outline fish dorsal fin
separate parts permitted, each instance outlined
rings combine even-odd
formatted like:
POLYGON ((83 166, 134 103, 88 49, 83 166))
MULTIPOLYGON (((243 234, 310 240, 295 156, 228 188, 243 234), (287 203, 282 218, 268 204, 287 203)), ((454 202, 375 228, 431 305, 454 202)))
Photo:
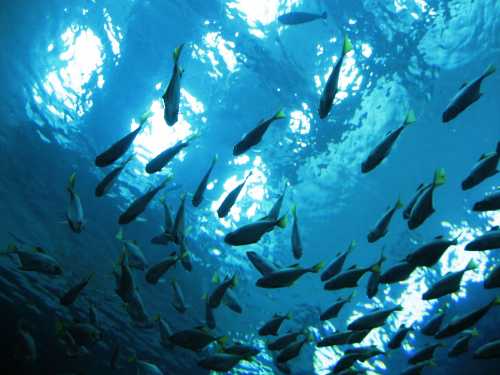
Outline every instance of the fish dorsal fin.
POLYGON ((350 270, 356 269, 357 266, 356 265, 352 265, 352 266, 347 269, 350 270))
POLYGON ((464 82, 463 82, 461 86, 460 85, 459 90, 463 89, 464 87, 468 85, 468 82, 466 81, 464 82))
POLYGON ((495 152, 492 152, 488 153, 484 153, 480 156, 479 161, 483 160, 490 157, 494 155, 496 155, 496 153, 495 152))
POLYGON ((434 238, 436 239, 442 239, 445 237, 443 235, 439 235, 434 238))

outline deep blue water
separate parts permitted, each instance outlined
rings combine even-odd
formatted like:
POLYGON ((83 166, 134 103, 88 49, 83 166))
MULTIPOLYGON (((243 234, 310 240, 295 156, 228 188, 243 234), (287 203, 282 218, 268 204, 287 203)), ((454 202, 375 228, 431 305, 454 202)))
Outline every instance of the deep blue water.
MULTIPOLYGON (((464 192, 459 186, 482 153, 493 152, 500 137, 499 73, 484 79, 481 99, 449 124, 440 122, 443 109, 462 84, 479 76, 489 64, 500 64, 500 3, 496 0, 408 1, 281 1, 277 0, 189 1, 91 1, 27 0, 0 4, 1 75, 0 106, 0 151, 2 156, 0 245, 5 249, 13 240, 9 232, 48 249, 65 271, 60 278, 19 271, 14 257, 1 256, 0 290, 3 338, 0 352, 9 374, 107 374, 112 343, 122 344, 119 374, 136 373, 135 365, 126 361, 132 354, 157 365, 167 374, 207 374, 196 363, 199 355, 180 349, 162 349, 157 328, 143 329, 132 324, 116 293, 111 267, 121 254, 117 218, 131 201, 161 181, 166 172, 151 176, 144 172, 144 164, 163 149, 197 132, 198 136, 167 168, 174 178, 140 218, 124 228, 125 238, 137 241, 151 265, 177 248, 153 246, 149 241, 162 230, 163 212, 158 198, 163 195, 175 214, 182 193, 188 193, 186 213, 187 241, 194 268, 188 273, 179 265, 154 286, 146 283, 142 270, 133 273, 150 316, 160 314, 176 331, 205 323, 204 294, 213 290, 212 275, 238 274, 239 282, 234 291, 244 311, 237 315, 224 306, 215 310, 216 333, 264 348, 252 362, 242 362, 232 374, 278 374, 256 330, 275 313, 293 313, 280 332, 306 327, 318 338, 346 328, 348 322, 372 308, 399 303, 404 307, 362 342, 383 348, 401 323, 417 327, 403 348, 356 366, 373 374, 400 374, 412 352, 435 340, 421 335, 417 329, 441 307, 446 308, 446 321, 489 302, 499 291, 483 289, 482 280, 499 261, 495 251, 471 253, 462 250, 467 242, 500 222, 498 213, 479 214, 471 211, 473 203, 500 186, 498 175, 464 192), (224 234, 266 215, 287 184, 288 188, 282 211, 287 214, 296 203, 304 252, 299 264, 308 267, 320 261, 328 262, 354 239, 357 243, 345 266, 373 264, 383 247, 387 258, 383 270, 405 257, 413 249, 438 235, 461 238, 432 269, 417 269, 406 283, 382 287, 372 301, 364 295, 368 276, 364 276, 353 299, 337 318, 321 325, 318 312, 352 291, 325 292, 317 274, 306 275, 289 288, 268 291, 254 286, 259 275, 246 258, 245 251, 254 251, 283 266, 295 263, 290 247, 291 226, 271 232, 255 245, 232 247, 223 242, 224 234), (419 184, 431 182, 435 169, 444 168, 448 181, 434 193, 436 212, 418 229, 410 231, 398 210, 386 236, 372 245, 365 237, 384 211, 399 198, 407 204, 419 184), (94 197, 95 184, 110 170, 94 166, 95 156, 137 126, 140 115, 150 109, 153 113, 147 128, 139 135, 131 149, 136 155, 106 198, 94 197), (96 305, 104 338, 80 358, 66 358, 55 332, 55 320, 85 319, 90 300, 96 305), (165 125, 160 99, 171 77, 173 49, 186 42, 180 61, 183 73, 179 121, 172 128, 165 125), (416 123, 405 129, 386 161, 369 174, 361 174, 360 163, 387 132, 399 126, 410 108, 416 112, 416 123), (326 120, 318 119, 319 98, 328 76, 341 51, 344 34, 351 39, 355 50, 345 57, 336 103, 326 120), (472 257, 480 267, 465 274, 459 294, 424 304, 420 295, 445 273, 463 269, 472 257), (270 116, 282 107, 288 119, 273 123, 261 143, 240 157, 232 157, 233 146, 261 119, 270 116), (74 171, 87 222, 82 234, 73 233, 64 221, 68 203, 67 180, 74 171), (22 319, 38 346, 38 359, 29 365, 13 359, 16 325, 22 319), (253 174, 229 216, 220 221, 215 213, 221 201, 251 170, 253 174), (296 26, 280 26, 277 16, 290 10, 329 14, 327 19, 296 26), (96 275, 71 309, 61 307, 57 297, 92 271, 96 275), (190 199, 215 154, 219 154, 202 207, 193 208, 190 199), (189 309, 182 316, 172 308, 171 278, 181 285, 189 309)), ((426 368, 425 374, 494 374, 499 360, 473 360, 470 352, 456 359, 448 358, 446 346, 436 351, 436 367, 426 368)), ((342 348, 320 350, 309 342, 289 365, 294 374, 325 374, 342 354, 342 348)), ((500 309, 494 308, 476 325, 480 335, 471 341, 471 352, 490 340, 499 339, 500 309)), ((442 341, 451 346, 454 338, 442 341)))

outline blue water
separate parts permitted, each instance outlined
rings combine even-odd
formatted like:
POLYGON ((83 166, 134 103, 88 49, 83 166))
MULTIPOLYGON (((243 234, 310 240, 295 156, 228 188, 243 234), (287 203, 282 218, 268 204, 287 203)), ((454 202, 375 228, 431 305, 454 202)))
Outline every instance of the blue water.
MULTIPOLYGON (((417 327, 401 349, 356 366, 370 374, 399 374, 413 351, 435 340, 418 334, 418 328, 441 307, 446 307, 447 320, 485 304, 499 292, 483 290, 482 279, 499 260, 495 252, 465 253, 464 244, 500 221, 499 213, 478 214, 470 211, 473 203, 500 186, 498 175, 465 192, 459 186, 481 154, 494 151, 500 136, 499 73, 483 81, 482 98, 449 124, 441 123, 441 113, 463 82, 477 78, 489 64, 500 65, 500 3, 496 0, 319 1, 283 0, 142 1, 122 0, 88 1, 28 0, 21 2, 3 2, 0 8, 1 73, 0 108, 0 151, 2 156, 0 244, 5 247, 13 241, 9 232, 48 249, 64 268, 64 275, 57 278, 19 271, 14 258, 1 256, 0 294, 3 313, 1 355, 11 374, 111 373, 108 366, 112 344, 119 341, 123 348, 119 374, 135 373, 135 365, 126 361, 132 355, 158 365, 167 374, 204 374, 196 362, 199 356, 183 349, 167 350, 160 346, 158 329, 142 329, 131 324, 115 289, 111 268, 121 254, 117 218, 132 200, 160 182, 166 173, 150 176, 143 171, 145 163, 165 148, 195 133, 199 136, 167 168, 175 178, 163 193, 174 214, 182 193, 188 193, 186 220, 193 270, 187 273, 180 265, 170 271, 156 287, 145 283, 142 271, 133 271, 148 313, 161 315, 176 331, 205 323, 203 294, 212 291, 211 276, 238 273, 239 285, 233 290, 244 310, 240 316, 223 306, 215 311, 216 334, 251 343, 264 349, 252 362, 242 362, 231 374, 278 374, 256 330, 275 313, 293 313, 280 332, 307 326, 316 339, 347 327, 347 323, 374 307, 401 303, 404 310, 391 316, 386 325, 370 333, 362 344, 375 344, 382 350, 401 323, 417 327), (317 275, 306 275, 289 288, 268 291, 254 286, 259 275, 244 253, 252 250, 283 266, 294 263, 290 243, 291 227, 268 234, 257 244, 238 248, 224 244, 223 235, 266 214, 285 186, 289 185, 282 212, 287 213, 296 203, 304 251, 300 264, 308 267, 320 261, 328 262, 354 239, 358 243, 345 266, 373 264, 384 246, 387 259, 383 269, 404 258, 411 250, 440 234, 451 238, 463 233, 458 245, 449 249, 434 268, 416 270, 406 283, 381 287, 374 300, 365 298, 366 275, 353 301, 345 306, 339 317, 320 325, 318 312, 352 291, 325 292, 317 275), (421 227, 411 232, 397 211, 387 235, 373 245, 365 237, 384 211, 399 198, 407 204, 419 183, 428 183, 439 166, 445 169, 448 181, 434 193, 436 212, 421 227), (137 126, 140 115, 149 109, 154 114, 132 147, 136 156, 107 197, 95 199, 94 187, 107 172, 94 166, 95 156, 137 126), (89 300, 96 304, 104 338, 79 359, 66 358, 55 337, 55 320, 86 316, 89 300), (184 70, 179 121, 172 128, 165 125, 160 99, 171 75, 173 49, 186 42, 180 63, 184 70), (410 108, 416 112, 417 122, 405 130, 386 161, 369 174, 360 174, 360 163, 388 131, 399 126, 410 108), (318 118, 319 97, 332 68, 339 57, 343 36, 348 34, 355 48, 345 58, 335 105, 326 120, 318 118), (429 285, 448 272, 462 270, 472 257, 480 267, 465 274, 460 293, 429 303, 420 300, 429 285), (18 320, 26 321, 39 349, 37 362, 22 368, 12 358, 12 342, 18 320), (288 118, 272 125, 260 144, 240 157, 232 157, 233 146, 261 119, 270 116, 282 107, 288 118), (72 233, 64 220, 68 202, 67 179, 74 171, 87 222, 82 234, 72 233), (296 26, 279 25, 277 16, 292 10, 329 13, 327 19, 296 26), (228 217, 219 221, 216 211, 221 201, 250 171, 254 172, 228 217), (96 275, 71 309, 60 307, 57 297, 92 271, 96 275), (219 157, 201 208, 191 207, 190 198, 215 153, 219 157), (189 309, 183 316, 172 308, 171 278, 181 285, 189 309)), ((157 197, 142 216, 124 229, 126 238, 137 240, 151 265, 175 249, 151 245, 149 240, 160 232, 164 213, 157 197)), ((469 353, 456 359, 448 359, 446 346, 436 351, 436 366, 425 369, 424 374, 493 374, 500 364, 499 360, 477 361, 469 353)), ((289 365, 293 374, 325 374, 342 354, 342 349, 319 349, 309 342, 289 365)), ((499 336, 500 310, 493 308, 477 326, 480 336, 471 340, 471 351, 499 336)))

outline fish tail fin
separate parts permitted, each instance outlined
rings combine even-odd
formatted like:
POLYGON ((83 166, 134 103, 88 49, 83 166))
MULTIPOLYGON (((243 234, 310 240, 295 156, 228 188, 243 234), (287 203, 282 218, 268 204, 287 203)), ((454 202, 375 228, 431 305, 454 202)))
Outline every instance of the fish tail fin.
POLYGON ((87 277, 85 280, 86 283, 90 282, 94 277, 95 276, 95 272, 93 270, 87 277))
POLYGON ((198 132, 194 132, 194 133, 188 136, 184 141, 184 143, 188 143, 191 142, 200 137, 200 133, 198 132))
POLYGON ((296 217, 296 212, 297 206, 298 205, 294 204, 291 209, 292 214, 295 219, 296 217))
POLYGON ((349 52, 353 50, 353 46, 351 41, 347 35, 345 35, 344 38, 342 54, 345 55, 349 52))
POLYGON ((122 167, 125 167, 135 156, 136 155, 132 153, 127 159, 126 158, 122 165, 122 167))
POLYGON ((482 76, 483 79, 495 73, 496 71, 496 67, 492 64, 490 64, 485 71, 482 76))
POLYGON ((293 318, 293 316, 291 312, 288 312, 285 318, 289 320, 292 320, 293 318))
POLYGON ((475 259, 471 259, 468 263, 465 270, 467 271, 469 270, 473 270, 477 268, 478 268, 478 264, 473 260, 475 259))
POLYGON ((66 327, 63 321, 59 319, 57 319, 55 323, 55 332, 57 337, 63 337, 66 331, 66 327))
POLYGON ((67 190, 70 192, 73 192, 75 187, 76 181, 76 172, 73 172, 70 176, 68 180, 67 190))
POLYGON ((220 278, 218 274, 216 273, 215 272, 211 280, 213 284, 219 284, 220 282, 220 278))
POLYGON ((446 176, 444 168, 438 168, 435 172, 434 176, 433 185, 436 187, 443 185, 446 181, 446 176))
POLYGON ((120 227, 118 232, 115 237, 117 240, 122 241, 123 241, 124 237, 123 233, 123 229, 124 228, 120 227))
POLYGON ((328 17, 328 15, 326 11, 325 11, 321 14, 321 18, 323 19, 327 19, 328 17))
POLYGON ((496 153, 500 155, 500 142, 497 142, 496 151, 496 153))
POLYGON ((407 113, 404 123, 405 126, 412 124, 416 122, 416 117, 414 112, 411 108, 407 113))
POLYGON ((216 340, 220 345, 224 347, 227 342, 229 339, 229 337, 227 336, 222 336, 216 339, 216 340))
POLYGON ((181 53, 184 46, 184 43, 182 43, 182 44, 175 48, 173 54, 173 59, 175 64, 178 64, 178 62, 180 58, 181 53))
POLYGON ((286 227, 288 223, 288 219, 286 214, 279 219, 278 220, 276 225, 281 229, 286 228, 286 227))
POLYGON ((17 245, 12 243, 10 244, 9 244, 5 250, 1 250, 0 253, 0 255, 7 255, 15 253, 18 249, 17 245))
POLYGON ((161 204, 165 203, 165 197, 163 196, 162 195, 159 199, 159 201, 161 204))
POLYGON ((398 209, 404 208, 404 204, 401 200, 399 197, 396 203, 395 208, 398 209))
POLYGON ((394 310, 397 311, 403 311, 403 306, 401 305, 399 305, 395 307, 394 310))
POLYGON ((212 166, 215 165, 215 164, 218 160, 219 159, 219 155, 216 153, 213 158, 212 161, 212 166))
POLYGON ((431 361, 430 359, 428 363, 429 365, 429 366, 433 367, 437 367, 437 363, 433 358, 431 361))
POLYGON ((128 356, 127 362, 132 364, 133 363, 137 363, 138 360, 136 354, 133 355, 132 354, 129 358, 128 356))
POLYGON ((167 184, 168 183, 173 179, 173 176, 174 175, 170 174, 169 175, 168 174, 162 182, 161 181, 160 188, 164 188, 167 184))
POLYGON ((500 296, 496 296, 498 297, 495 297, 494 302, 493 300, 493 305, 500 305, 500 296))
POLYGON ((469 330, 464 331, 464 333, 466 333, 474 337, 480 336, 479 335, 479 331, 475 327, 469 330))
POLYGON ((352 240, 347 250, 349 252, 353 250, 356 246, 357 244, 356 240, 352 240))
POLYGON ((234 274, 231 280, 230 287, 231 288, 235 288, 238 284, 238 279, 236 275, 237 274, 234 274))
POLYGON ((286 116, 283 110, 284 109, 281 109, 277 111, 273 118, 275 120, 279 119, 283 119, 287 117, 286 116))
POLYGON ((148 121, 149 118, 153 116, 154 112, 152 110, 148 110, 141 115, 139 123, 140 125, 141 126, 148 121))
POLYGON ((322 261, 318 263, 312 267, 311 268, 311 272, 316 273, 318 273, 324 266, 324 262, 322 261))

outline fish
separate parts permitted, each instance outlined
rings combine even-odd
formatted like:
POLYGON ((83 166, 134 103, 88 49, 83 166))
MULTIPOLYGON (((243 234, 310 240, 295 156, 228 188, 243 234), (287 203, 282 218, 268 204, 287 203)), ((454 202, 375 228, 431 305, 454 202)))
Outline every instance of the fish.
POLYGON ((371 329, 366 329, 368 330, 352 331, 350 330, 342 332, 337 332, 332 335, 323 338, 316 343, 316 347, 324 347, 350 344, 359 343, 370 333, 371 329))
POLYGON ((174 223, 172 231, 173 238, 175 243, 179 245, 184 241, 185 233, 185 205, 186 195, 184 192, 181 196, 181 200, 177 211, 175 216, 174 223))
POLYGON ((260 255, 253 251, 249 251, 245 253, 252 264, 260 273, 263 276, 277 271, 277 268, 260 255))
POLYGON ((365 273, 370 272, 380 272, 381 265, 386 259, 382 252, 381 256, 377 262, 370 266, 363 268, 358 268, 357 266, 353 266, 347 270, 338 274, 332 278, 324 284, 324 290, 337 290, 347 288, 353 288, 358 286, 358 282, 365 273))
POLYGON ((406 207, 404 208, 403 213, 403 218, 407 221, 410 216, 411 211, 415 205, 416 202, 425 190, 426 191, 433 184, 424 185, 426 184, 420 184, 417 188, 415 195, 412 198, 406 207))
POLYGON ((270 221, 277 220, 280 216, 280 212, 286 193, 288 186, 288 182, 285 181, 285 185, 283 191, 278 198, 267 215, 260 219, 260 220, 265 221, 270 221))
POLYGON ((37 345, 33 337, 26 326, 26 322, 23 320, 19 320, 17 324, 17 328, 13 342, 11 343, 13 352, 13 356, 15 360, 20 361, 24 363, 33 363, 37 361, 38 357, 37 345))
POLYGON ((484 280, 483 285, 485 289, 489 289, 498 288, 500 287, 500 265, 495 266, 497 267, 492 267, 490 268, 490 272, 484 280))
POLYGON ((354 290, 348 297, 339 297, 334 304, 329 307, 323 312, 320 315, 320 320, 323 321, 336 318, 340 312, 342 308, 346 303, 351 302, 352 298, 356 295, 354 290))
POLYGON ((67 206, 66 218, 71 230, 76 233, 81 233, 87 223, 84 217, 83 207, 79 195, 75 192, 76 177, 76 173, 73 173, 69 178, 67 190, 70 196, 70 201, 68 207, 67 206))
POLYGON ((205 369, 215 371, 222 372, 226 372, 230 371, 239 364, 241 360, 248 359, 240 355, 231 354, 223 353, 213 353, 201 359, 197 362, 199 366, 205 369))
POLYGON ((63 337, 67 331, 75 341, 77 345, 82 346, 90 346, 102 339, 102 334, 98 328, 88 323, 65 322, 61 320, 56 320, 56 336, 63 337))
POLYGON ((134 157, 134 155, 130 155, 122 164, 115 168, 110 172, 100 181, 96 187, 95 192, 95 197, 101 197, 107 194, 123 171, 126 166, 134 157))
POLYGON ((447 274, 446 276, 431 286, 429 288, 422 296, 422 300, 431 300, 439 298, 459 291, 462 278, 465 273, 470 270, 474 270, 479 266, 473 261, 475 260, 470 260, 466 267, 460 271, 447 274))
POLYGON ((416 118, 415 114, 413 110, 409 110, 406 115, 405 119, 402 125, 396 129, 392 130, 387 133, 382 141, 370 152, 366 159, 362 162, 361 167, 361 173, 367 173, 375 169, 384 159, 388 157, 394 145, 403 131, 405 129, 410 125, 416 123, 416 118))
POLYGON ((180 98, 181 82, 183 75, 184 71, 179 65, 179 61, 184 45, 183 43, 174 49, 173 56, 174 64, 172 74, 168 85, 162 97, 164 106, 164 118, 168 126, 172 126, 178 121, 178 117, 180 104, 180 98))
POLYGON ((300 331, 288 333, 279 337, 273 341, 268 342, 266 346, 268 350, 273 351, 278 351, 283 349, 292 343, 296 341, 299 336, 304 334, 304 330, 300 330, 300 331))
POLYGON ((292 359, 298 356, 299 355, 302 348, 310 339, 309 337, 306 337, 300 341, 293 343, 292 343, 281 351, 279 353, 276 358, 276 361, 279 363, 287 362, 292 359))
POLYGON ((117 272, 115 268, 114 272, 116 279, 117 286, 115 290, 116 294, 121 298, 124 303, 127 303, 131 300, 136 289, 135 281, 132 273, 128 265, 128 256, 126 252, 123 252, 120 257, 118 263, 120 266, 120 272, 117 272))
POLYGON ((493 211, 500 210, 500 189, 490 194, 485 196, 482 200, 475 202, 472 209, 473 211, 478 212, 493 211))
POLYGON ((157 245, 166 245, 175 240, 175 236, 173 232, 174 222, 170 209, 168 205, 165 201, 165 197, 160 197, 159 201, 163 208, 164 214, 164 225, 162 228, 162 233, 156 236, 151 239, 151 243, 157 245))
POLYGON ((381 274, 380 279, 380 283, 387 284, 391 284, 401 282, 407 280, 416 267, 412 264, 405 261, 397 263, 391 267, 381 274))
POLYGON ((478 336, 479 332, 475 328, 468 331, 464 331, 464 334, 462 335, 453 343, 448 351, 448 357, 454 358, 459 356, 469 351, 469 344, 471 339, 478 336))
POLYGON ((93 272, 83 280, 77 284, 72 287, 60 297, 59 301, 61 305, 65 306, 69 306, 73 304, 83 290, 88 284, 93 277, 95 273, 93 272))
POLYGON ((218 217, 223 218, 227 216, 238 198, 238 197, 247 181, 252 175, 253 172, 251 171, 240 184, 227 194, 217 211, 218 217))
POLYGON ((303 248, 300 234, 299 229, 298 221, 296 211, 296 206, 295 204, 292 208, 292 215, 293 219, 292 230, 291 242, 292 248, 292 253, 295 259, 300 259, 302 256, 303 252, 303 248))
MULTIPOLYGON (((232 277, 226 276, 225 280, 221 283, 219 283, 213 291, 208 298, 208 304, 210 308, 214 309, 219 307, 226 292, 228 288, 232 288, 236 287, 238 280, 235 273, 232 277)), ((219 280, 217 274, 213 276, 213 281, 216 282, 219 280)))
POLYGON ((139 360, 135 357, 132 357, 128 359, 129 364, 130 363, 134 363, 136 365, 137 369, 137 375, 163 375, 163 373, 158 367, 158 366, 152 363, 143 360, 139 360))
POLYGON ((171 285, 173 293, 173 298, 172 305, 176 311, 182 314, 186 312, 187 311, 187 307, 185 303, 184 296, 180 287, 180 286, 175 279, 171 279, 171 285))
POLYGON ((421 375, 421 374, 425 367, 430 367, 428 366, 436 367, 437 365, 435 361, 431 360, 430 361, 426 361, 418 363, 419 364, 412 365, 404 369, 403 370, 400 374, 401 375, 421 375))
POLYGON ((380 279, 381 273, 379 269, 378 271, 372 272, 374 271, 371 272, 367 283, 366 294, 369 299, 372 299, 378 292, 379 287, 380 283, 380 279))
POLYGON ((233 156, 237 156, 241 155, 249 150, 261 142, 263 137, 267 131, 269 127, 274 121, 284 119, 286 118, 284 111, 280 109, 271 118, 259 121, 256 127, 244 135, 240 141, 234 146, 233 151, 233 156))
POLYGON ((491 341, 483 345, 474 351, 473 355, 473 359, 491 359, 496 358, 494 359, 500 358, 500 340, 496 338, 496 340, 491 341))
POLYGON ((206 323, 208 328, 212 329, 212 330, 216 328, 216 322, 215 317, 213 311, 213 309, 209 306, 208 301, 205 304, 205 317, 206 323))
POLYGON ((173 344, 170 341, 170 336, 172 336, 173 332, 169 324, 164 320, 160 317, 159 316, 158 321, 160 336, 160 343, 164 348, 168 349, 172 349, 173 344))
POLYGON ((450 337, 455 335, 461 332, 474 326, 492 307, 500 305, 500 297, 495 297, 487 304, 467 314, 460 317, 457 317, 454 319, 443 328, 437 332, 434 336, 437 339, 442 339, 450 337))
POLYGON ((119 217, 118 223, 121 225, 129 224, 144 212, 151 200, 155 197, 158 192, 164 188, 169 181, 174 177, 168 176, 156 187, 149 190, 143 195, 138 198, 131 203, 128 207, 119 217))
POLYGON ((468 190, 478 185, 486 179, 495 175, 498 173, 498 169, 497 169, 500 158, 500 142, 497 142, 496 151, 492 153, 486 154, 481 155, 480 159, 466 178, 462 182, 461 186, 464 191, 468 190))
POLYGON ((203 200, 203 196, 206 190, 210 176, 218 158, 218 157, 217 153, 213 158, 208 170, 203 177, 198 186, 192 198, 192 204, 194 207, 198 207, 202 202, 203 200))
POLYGON ((132 293, 128 301, 124 304, 125 309, 129 316, 132 320, 138 327, 145 328, 152 328, 154 325, 157 319, 156 317, 152 318, 150 317, 145 308, 144 303, 141 296, 137 290, 132 292, 132 293))
POLYGON ((347 36, 344 36, 342 52, 328 79, 324 88, 321 95, 319 107, 319 115, 320 119, 326 118, 330 112, 332 108, 335 97, 338 92, 338 87, 341 69, 345 55, 354 49, 350 40, 347 36))
POLYGON ((250 345, 239 342, 235 342, 233 345, 229 346, 224 346, 221 350, 225 353, 229 354, 238 355, 249 358, 250 357, 256 356, 260 353, 260 349, 250 345))
POLYGON ((238 228, 234 231, 227 234, 224 238, 224 242, 230 245, 235 246, 239 246, 253 244, 258 242, 262 237, 265 234, 276 227, 284 229, 287 225, 287 216, 285 215, 275 221, 259 221, 249 224, 243 226, 238 228))
POLYGON ((231 310, 236 313, 241 314, 243 310, 242 307, 238 301, 236 296, 233 291, 229 288, 224 295, 223 300, 222 302, 231 310))
POLYGON ((434 336, 439 330, 445 317, 445 309, 443 308, 439 308, 437 313, 427 322, 426 322, 420 330, 420 334, 421 333, 426 336, 434 336))
POLYGON ((133 131, 129 133, 122 138, 116 142, 106 150, 97 156, 95 160, 95 165, 102 168, 108 166, 112 164, 123 156, 127 152, 134 141, 138 135, 144 128, 147 123, 148 119, 153 115, 153 111, 146 111, 141 117, 139 122, 139 126, 133 131))
POLYGON ((356 241, 352 240, 347 250, 342 253, 337 253, 336 257, 325 269, 321 275, 321 281, 326 281, 330 279, 340 273, 347 257, 350 253, 356 246, 356 241))
POLYGON ((152 284, 156 284, 159 280, 171 267, 175 266, 179 258, 175 251, 170 254, 170 256, 162 260, 149 268, 146 273, 145 278, 148 283, 152 284))
POLYGON ((181 262, 181 264, 186 271, 190 272, 192 271, 192 267, 191 254, 186 245, 186 239, 183 239, 180 244, 179 249, 179 258, 181 262))
POLYGON ((195 352, 199 352, 213 342, 217 342, 223 345, 227 340, 227 336, 217 337, 211 335, 204 327, 200 326, 195 328, 178 331, 172 334, 169 338, 170 342, 173 344, 195 352))
POLYGON ((198 134, 193 134, 185 139, 185 140, 177 142, 174 146, 169 147, 157 155, 146 164, 145 171, 149 174, 153 174, 161 171, 177 154, 189 145, 191 141, 197 138, 198 134))
POLYGON ((364 362, 373 357, 385 353, 381 351, 375 346, 369 346, 367 347, 358 347, 346 350, 343 355, 336 363, 333 369, 332 373, 336 374, 341 373, 346 370, 350 369, 357 361, 364 362))
POLYGON ((58 276, 63 274, 63 269, 56 259, 48 254, 40 252, 36 248, 32 251, 25 251, 21 250, 14 244, 10 244, 7 249, 0 252, 0 255, 7 255, 14 254, 18 257, 20 264, 20 271, 31 271, 54 276, 58 276))
POLYGON ((305 12, 291 12, 280 15, 277 19, 279 23, 289 26, 293 25, 297 25, 311 22, 320 19, 327 19, 327 13, 326 11, 320 14, 317 14, 305 12))
POLYGON ((399 328, 398 330, 390 340, 388 344, 388 348, 393 350, 401 347, 402 342, 404 341, 410 331, 414 331, 413 327, 402 324, 399 328))
POLYGON ((494 226, 487 232, 477 237, 466 245, 465 248, 466 251, 481 251, 499 249, 500 247, 500 227, 494 226))
POLYGON ((376 224, 374 228, 368 233, 367 239, 369 243, 373 243, 383 237, 387 234, 389 225, 396 210, 405 207, 399 198, 393 208, 388 208, 388 210, 376 224))
POLYGON ((410 230, 416 229, 417 228, 424 223, 424 221, 430 217, 435 211, 433 204, 433 193, 436 188, 443 185, 446 180, 446 175, 444 169, 438 168, 435 173, 432 185, 423 191, 416 201, 410 213, 407 223, 410 230))
POLYGON ((256 281, 256 286, 263 288, 278 288, 289 287, 293 285, 298 279, 307 273, 318 273, 324 265, 324 263, 320 262, 311 267, 307 268, 303 268, 298 265, 295 267, 288 267, 263 276, 256 281))
POLYGON ((393 313, 397 311, 402 311, 403 309, 401 305, 397 305, 390 308, 373 310, 374 311, 358 318, 351 322, 347 327, 348 330, 358 331, 376 328, 384 325, 388 317, 393 313))
POLYGON ((408 363, 413 365, 433 359, 433 356, 436 349, 440 347, 443 347, 443 344, 439 343, 435 343, 435 344, 428 345, 425 347, 419 350, 408 359, 408 363))
POLYGON ((431 267, 435 265, 450 246, 457 246, 461 233, 458 236, 450 240, 446 239, 441 235, 437 236, 431 241, 421 246, 415 250, 411 253, 406 256, 406 261, 416 267, 431 267))
POLYGON ((445 123, 449 122, 458 116, 462 112, 479 99, 483 95, 480 91, 482 82, 485 78, 495 73, 496 69, 494 65, 489 65, 483 74, 473 81, 469 83, 464 83, 448 104, 443 113, 442 118, 442 122, 445 123))
POLYGON ((120 228, 116 236, 116 239, 122 242, 123 246, 123 251, 127 253, 128 259, 128 263, 130 267, 141 270, 145 270, 149 265, 149 263, 146 259, 141 249, 138 245, 137 241, 129 240, 125 240, 123 233, 123 228, 120 228))
POLYGON ((284 315, 276 314, 273 315, 272 319, 267 322, 260 328, 259 327, 258 334, 261 336, 276 336, 278 335, 278 331, 282 324, 285 320, 291 320, 293 316, 289 313, 284 315))
POLYGON ((94 303, 89 303, 88 312, 88 317, 89 323, 90 323, 96 326, 98 325, 98 318, 97 311, 96 307, 94 303))
POLYGON ((118 363, 119 361, 121 349, 121 346, 117 343, 116 342, 113 346, 109 364, 111 369, 113 370, 117 370, 119 367, 118 363))

